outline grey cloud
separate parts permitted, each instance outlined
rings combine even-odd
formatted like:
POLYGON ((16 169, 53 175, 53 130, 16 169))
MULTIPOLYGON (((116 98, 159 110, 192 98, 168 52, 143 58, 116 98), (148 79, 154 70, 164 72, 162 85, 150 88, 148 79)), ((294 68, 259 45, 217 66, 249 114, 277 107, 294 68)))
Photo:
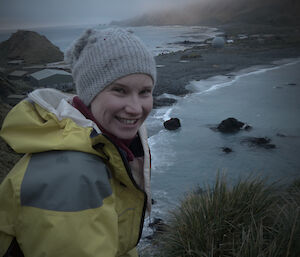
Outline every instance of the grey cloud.
POLYGON ((41 0, 0 0, 0 27, 10 26, 19 26, 34 25, 39 26, 55 24, 64 24, 99 23, 106 23, 112 20, 120 20, 130 18, 151 11, 175 7, 184 3, 202 1, 200 0, 150 0, 84 0, 53 0, 49 1, 41 0))

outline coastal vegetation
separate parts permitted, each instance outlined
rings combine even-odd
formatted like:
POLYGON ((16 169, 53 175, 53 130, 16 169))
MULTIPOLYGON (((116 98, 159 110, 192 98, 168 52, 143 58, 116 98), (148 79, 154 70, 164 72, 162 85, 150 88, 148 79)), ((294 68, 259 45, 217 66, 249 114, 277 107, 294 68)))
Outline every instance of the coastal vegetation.
POLYGON ((205 191, 199 188, 187 194, 176 209, 170 212, 169 219, 162 232, 152 244, 151 248, 156 250, 153 256, 168 257, 257 257, 295 257, 300 256, 300 179, 295 181, 290 186, 285 187, 267 184, 265 180, 258 178, 250 178, 240 181, 231 187, 224 176, 218 176, 213 187, 208 187, 205 191))

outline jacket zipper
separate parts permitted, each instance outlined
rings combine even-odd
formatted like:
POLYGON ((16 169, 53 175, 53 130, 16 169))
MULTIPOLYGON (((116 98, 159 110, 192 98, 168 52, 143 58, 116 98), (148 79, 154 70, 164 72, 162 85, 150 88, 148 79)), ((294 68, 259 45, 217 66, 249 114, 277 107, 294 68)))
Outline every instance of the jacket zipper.
POLYGON ((118 151, 120 155, 126 170, 128 176, 135 187, 144 194, 144 202, 142 215, 140 224, 140 228, 139 235, 136 245, 138 244, 141 238, 143 229, 145 216, 147 205, 147 199, 148 197, 144 190, 141 189, 136 183, 132 175, 130 166, 129 165, 128 161, 125 155, 114 142, 111 141, 109 137, 103 134, 116 148, 118 151))

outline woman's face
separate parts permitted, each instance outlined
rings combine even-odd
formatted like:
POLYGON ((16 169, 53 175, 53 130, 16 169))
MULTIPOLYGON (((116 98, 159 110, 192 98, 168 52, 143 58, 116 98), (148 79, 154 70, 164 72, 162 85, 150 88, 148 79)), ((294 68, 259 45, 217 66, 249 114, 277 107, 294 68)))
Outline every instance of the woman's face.
POLYGON ((94 99, 91 104, 91 112, 104 129, 110 133, 121 139, 132 139, 136 134, 138 130, 152 109, 153 105, 153 99, 152 95, 153 87, 153 82, 150 76, 143 74, 131 74, 115 81, 100 92, 94 99))

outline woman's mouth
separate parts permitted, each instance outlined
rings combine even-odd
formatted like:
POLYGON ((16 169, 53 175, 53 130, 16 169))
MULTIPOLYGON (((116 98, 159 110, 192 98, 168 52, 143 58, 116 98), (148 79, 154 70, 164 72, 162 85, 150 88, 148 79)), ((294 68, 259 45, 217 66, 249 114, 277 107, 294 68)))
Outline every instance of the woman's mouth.
POLYGON ((128 125, 132 125, 136 123, 137 123, 138 119, 128 119, 117 117, 118 121, 122 123, 123 124, 128 125))

